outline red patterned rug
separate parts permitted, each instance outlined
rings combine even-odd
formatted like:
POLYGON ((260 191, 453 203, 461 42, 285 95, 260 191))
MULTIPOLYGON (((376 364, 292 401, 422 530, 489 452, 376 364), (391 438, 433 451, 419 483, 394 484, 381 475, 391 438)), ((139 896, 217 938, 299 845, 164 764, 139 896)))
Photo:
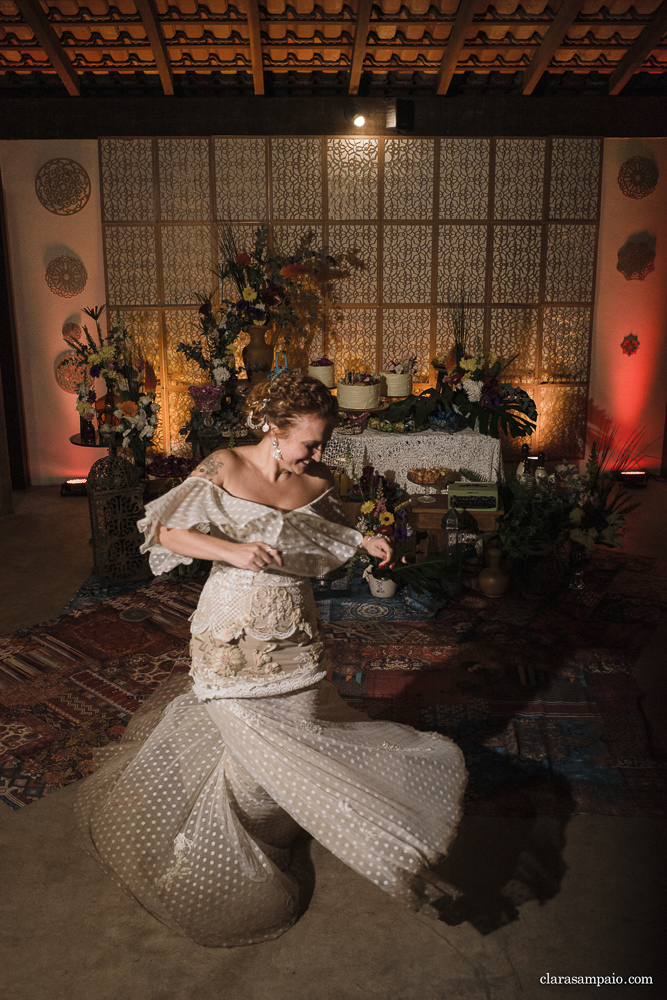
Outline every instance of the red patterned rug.
MULTIPOLYGON (((330 598, 322 606, 332 678, 344 698, 367 713, 450 735, 464 750, 471 778, 466 803, 469 812, 502 815, 591 813, 625 815, 664 815, 665 757, 645 719, 632 666, 651 633, 667 612, 667 574, 651 560, 627 559, 614 553, 595 559, 583 594, 567 592, 550 602, 513 593, 496 602, 472 592, 434 619, 402 621, 378 616, 383 608, 350 620, 338 620, 330 598)), ((187 671, 188 621, 201 591, 201 581, 160 582, 0 639, 0 801, 16 809, 91 772, 93 748, 120 738, 131 715, 152 690, 174 670, 187 671), (123 620, 149 613, 145 620, 123 620)))

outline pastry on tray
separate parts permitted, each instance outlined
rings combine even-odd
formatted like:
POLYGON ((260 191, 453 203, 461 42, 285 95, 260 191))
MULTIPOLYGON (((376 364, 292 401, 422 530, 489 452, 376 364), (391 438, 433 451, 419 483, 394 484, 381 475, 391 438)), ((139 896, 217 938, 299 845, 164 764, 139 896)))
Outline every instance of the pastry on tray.
POLYGON ((422 485, 432 485, 439 481, 441 477, 441 469, 432 467, 430 468, 410 468, 408 471, 408 478, 414 483, 422 485))

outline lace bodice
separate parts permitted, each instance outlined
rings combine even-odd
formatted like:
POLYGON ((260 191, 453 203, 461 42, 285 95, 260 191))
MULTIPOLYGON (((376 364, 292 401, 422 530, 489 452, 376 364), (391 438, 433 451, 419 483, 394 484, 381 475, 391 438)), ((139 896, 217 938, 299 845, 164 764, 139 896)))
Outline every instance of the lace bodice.
POLYGON ((241 697, 263 697, 289 692, 314 684, 327 674, 316 608, 308 577, 336 568, 355 553, 363 536, 345 525, 341 509, 331 490, 299 509, 285 513, 268 506, 234 497, 204 478, 192 478, 146 506, 146 516, 138 525, 147 537, 141 551, 149 551, 150 565, 155 573, 166 572, 181 562, 190 563, 192 559, 172 553, 154 540, 159 523, 170 529, 193 528, 233 542, 265 541, 279 550, 285 565, 257 572, 236 568, 223 561, 215 561, 191 621, 191 669, 195 695, 202 700, 241 697))
POLYGON ((256 502, 238 498, 204 478, 192 477, 146 506, 144 518, 137 523, 147 539, 141 547, 142 552, 148 551, 151 570, 157 575, 168 572, 180 563, 189 564, 193 559, 170 552, 155 541, 155 534, 159 523, 170 529, 192 527, 228 541, 241 543, 263 541, 278 549, 285 564, 276 570, 277 575, 316 576, 337 568, 354 555, 362 540, 360 532, 347 526, 339 503, 332 488, 310 503, 290 512, 283 512, 256 502))

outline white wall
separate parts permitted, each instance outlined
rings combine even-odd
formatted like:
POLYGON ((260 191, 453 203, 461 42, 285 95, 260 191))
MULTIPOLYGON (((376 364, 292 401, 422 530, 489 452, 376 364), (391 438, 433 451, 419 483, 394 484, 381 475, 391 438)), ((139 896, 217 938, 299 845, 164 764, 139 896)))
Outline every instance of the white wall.
POLYGON ((54 379, 55 358, 67 347, 62 338, 62 325, 68 321, 92 323, 80 309, 105 302, 99 187, 98 145, 96 140, 10 141, 0 141, 0 160, 6 208, 10 266, 14 298, 30 472, 33 485, 60 482, 69 475, 85 475, 94 460, 105 453, 70 445, 69 436, 79 431, 79 417, 75 410, 76 397, 62 390, 54 379), (41 166, 54 157, 64 157, 77 161, 87 172, 91 181, 91 196, 85 207, 73 216, 58 216, 43 207, 36 195, 35 178, 41 166), (65 298, 52 292, 45 281, 46 268, 52 259, 63 254, 79 257, 87 270, 87 284, 79 297, 65 298))
POLYGON ((592 442, 601 423, 610 419, 618 428, 617 440, 622 443, 636 428, 641 431, 642 466, 654 470, 660 470, 667 399, 667 138, 650 139, 607 139, 604 144, 602 191, 590 388, 588 443, 592 442), (629 236, 644 233, 656 239, 655 269, 643 280, 628 280, 617 270, 618 252, 629 236), (654 158, 659 170, 658 184, 652 194, 637 201, 622 194, 617 180, 620 166, 633 155, 654 158), (639 350, 630 358, 621 351, 620 343, 630 331, 640 339, 639 350))

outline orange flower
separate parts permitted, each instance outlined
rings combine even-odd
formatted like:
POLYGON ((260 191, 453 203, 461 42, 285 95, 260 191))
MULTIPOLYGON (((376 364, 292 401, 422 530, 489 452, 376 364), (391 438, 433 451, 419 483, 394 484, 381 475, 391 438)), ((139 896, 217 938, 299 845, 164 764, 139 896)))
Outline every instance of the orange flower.
POLYGON ((293 278, 308 273, 308 267, 294 263, 285 265, 281 268, 280 273, 284 278, 293 278))
POLYGON ((138 405, 133 401, 129 400, 121 403, 120 406, 121 412, 126 416, 133 417, 137 415, 138 411, 138 405))

